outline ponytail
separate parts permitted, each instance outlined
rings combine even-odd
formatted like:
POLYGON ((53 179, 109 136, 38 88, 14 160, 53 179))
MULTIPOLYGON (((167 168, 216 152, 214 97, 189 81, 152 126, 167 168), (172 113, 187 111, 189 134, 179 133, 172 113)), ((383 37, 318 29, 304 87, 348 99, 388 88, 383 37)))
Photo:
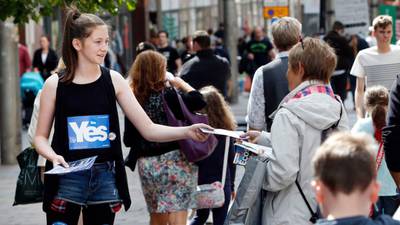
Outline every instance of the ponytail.
POLYGON ((386 108, 388 105, 389 94, 387 89, 385 87, 378 85, 379 86, 374 86, 367 88, 364 98, 365 104, 365 106, 368 112, 369 112, 373 122, 373 124, 375 131, 379 131, 380 132, 382 128, 386 125, 386 108))
POLYGON ((72 43, 73 39, 78 39, 81 41, 90 36, 93 30, 97 26, 106 25, 104 21, 97 16, 92 14, 81 13, 76 7, 72 6, 72 7, 66 9, 66 18, 64 28, 62 47, 62 58, 64 62, 65 66, 64 73, 62 73, 60 80, 62 82, 71 83, 74 78, 75 71, 78 66, 78 54, 72 43))
POLYGON ((386 110, 384 106, 380 105, 376 105, 376 106, 372 108, 371 112, 371 116, 375 130, 379 130, 380 131, 385 125, 386 127, 386 110))

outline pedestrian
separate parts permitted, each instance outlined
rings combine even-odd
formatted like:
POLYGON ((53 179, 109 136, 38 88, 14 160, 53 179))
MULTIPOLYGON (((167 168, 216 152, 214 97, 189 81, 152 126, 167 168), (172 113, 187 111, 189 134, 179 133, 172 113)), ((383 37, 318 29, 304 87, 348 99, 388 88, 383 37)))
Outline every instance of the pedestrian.
POLYGON ((360 134, 338 133, 327 139, 324 143, 317 151, 313 159, 314 179, 313 184, 317 200, 324 218, 318 221, 316 225, 333 225, 400 225, 400 222, 386 215, 381 215, 373 220, 368 218, 371 204, 374 204, 378 200, 379 184, 376 179, 376 166, 374 154, 374 144, 372 138, 365 135, 360 134))
MULTIPOLYGON (((211 126, 215 128, 230 130, 235 130, 237 126, 232 112, 219 91, 212 86, 208 86, 200 89, 200 93, 202 94, 207 105, 201 112, 207 115, 211 126)), ((196 215, 192 220, 190 224, 193 225, 201 225, 205 224, 209 216, 210 210, 212 211, 213 219, 213 225, 223 225, 226 217, 231 198, 235 197, 234 184, 236 167, 233 163, 234 155, 235 155, 234 150, 233 141, 231 140, 229 148, 224 191, 225 197, 225 201, 222 207, 210 209, 202 209, 196 210, 196 215)), ((199 185, 212 183, 218 181, 222 182, 222 175, 225 149, 226 137, 224 136, 217 136, 218 140, 218 144, 212 154, 205 159, 197 163, 199 168, 198 181, 199 185)))
POLYGON ((255 27, 253 31, 251 40, 247 43, 244 57, 246 60, 246 71, 252 80, 255 72, 259 67, 265 65, 271 61, 275 58, 275 54, 272 43, 270 41, 265 35, 264 30, 260 27, 255 27))
POLYGON ((183 64, 190 60, 191 59, 195 56, 195 52, 193 50, 193 41, 191 36, 189 35, 185 37, 182 40, 183 46, 184 44, 184 49, 180 56, 183 64))
MULTIPOLYGON (((290 93, 283 99, 274 116, 271 131, 272 155, 267 166, 263 189, 267 191, 262 220, 264 225, 293 224, 309 224, 316 211, 317 206, 315 196, 311 186, 311 182, 313 177, 311 159, 322 142, 327 129, 332 128, 339 130, 348 130, 347 116, 342 102, 335 97, 329 83, 330 77, 336 66, 336 56, 333 49, 326 43, 319 39, 307 38, 302 42, 297 44, 289 51, 288 81, 290 93), (312 209, 307 208, 308 203, 312 209), (304 197, 299 193, 304 192, 304 197)), ((256 143, 265 145, 270 142, 266 132, 251 131, 247 133, 251 138, 255 138, 256 143)))
POLYGON ((113 224, 116 213, 124 203, 126 211, 131 204, 127 183, 120 141, 117 101, 127 116, 135 125, 144 137, 150 140, 163 142, 186 138, 192 138, 203 142, 207 136, 200 132, 199 127, 210 127, 205 125, 197 125, 175 128, 159 125, 152 122, 140 106, 130 89, 128 84, 119 73, 112 71, 100 66, 107 52, 109 41, 107 24, 97 16, 93 14, 80 13, 77 9, 67 9, 63 35, 62 56, 65 66, 65 70, 51 76, 47 80, 42 91, 37 127, 34 142, 37 152, 46 158, 46 172, 57 165, 68 167, 68 162, 90 157, 97 156, 95 163, 92 168, 82 171, 60 175, 45 175, 44 182, 44 191, 43 208, 46 213, 47 224, 76 224, 81 210, 83 211, 83 224, 113 224), (54 132, 52 146, 48 144, 49 133, 54 119, 54 132))
POLYGON ((229 63, 226 59, 219 56, 216 56, 211 48, 211 41, 209 36, 206 31, 196 31, 193 36, 193 49, 197 55, 190 60, 186 62, 182 68, 180 75, 182 78, 184 80, 196 89, 199 89, 206 86, 212 85, 216 88, 226 97, 227 89, 227 82, 231 75, 229 63))
POLYGON ((337 57, 337 65, 333 74, 330 82, 333 90, 335 94, 339 95, 343 102, 347 96, 347 78, 353 62, 354 60, 354 55, 352 49, 344 35, 345 33, 345 28, 344 24, 339 21, 335 21, 332 26, 332 30, 328 32, 328 34, 322 39, 325 41, 334 49, 337 57))
MULTIPOLYGON (((133 171, 137 160, 140 181, 142 185, 142 189, 150 216, 150 225, 157 225, 161 224, 179 225, 186 224, 191 195, 195 190, 197 182, 197 166, 192 163, 188 162, 179 149, 179 144, 175 141, 163 143, 159 143, 155 141, 147 141, 135 126, 126 119, 125 124, 124 141, 125 145, 131 148, 128 158, 130 167, 133 171)), ((183 115, 180 109, 176 90, 167 87, 168 84, 177 89, 188 109, 192 111, 197 111, 203 108, 205 104, 200 93, 194 89, 180 78, 166 78, 166 60, 160 53, 149 50, 139 54, 136 59, 130 70, 129 75, 131 81, 130 86, 138 101, 152 120, 160 124, 168 125, 168 122, 163 107, 163 96, 169 107, 177 118, 182 119, 183 115)))
POLYGON ((381 214, 386 214, 392 217, 399 205, 399 199, 396 190, 396 185, 387 167, 382 144, 382 129, 386 124, 386 118, 389 95, 388 90, 382 86, 372 86, 367 88, 365 93, 364 102, 366 111, 370 117, 359 119, 353 127, 352 129, 352 133, 365 133, 374 138, 377 144, 374 152, 376 156, 377 168, 378 168, 377 179, 381 185, 381 188, 379 192, 379 198, 377 202, 374 206, 374 212, 373 216, 375 217, 381 214))
POLYGON ((31 69, 31 59, 29 53, 29 52, 26 46, 20 43, 18 43, 18 47, 19 65, 19 70, 18 72, 20 77, 26 72, 30 71, 31 69))
POLYGON ((177 50, 169 44, 169 35, 167 31, 159 31, 158 34, 158 39, 159 45, 157 50, 162 54, 164 55, 167 60, 167 71, 175 75, 180 71, 182 64, 182 62, 179 55, 177 50))
POLYGON ((392 29, 392 17, 385 15, 380 15, 373 20, 373 26, 374 30, 373 33, 377 40, 377 45, 360 51, 357 55, 351 70, 350 74, 357 77, 355 95, 356 110, 358 118, 364 118, 365 114, 363 106, 363 100, 365 89, 365 87, 369 87, 375 85, 382 85, 389 89, 395 80, 399 70, 400 70, 400 48, 399 46, 391 45, 392 29))
POLYGON ((271 29, 272 29, 273 42, 278 51, 278 57, 269 63, 258 68, 254 76, 247 109, 247 123, 250 130, 265 130, 270 132, 272 121, 269 117, 270 114, 274 112, 283 98, 289 93, 287 77, 286 77, 288 66, 288 58, 289 50, 301 39, 301 24, 297 19, 290 17, 283 17, 273 24, 271 29))
POLYGON ((40 39, 40 45, 41 47, 34 52, 33 60, 32 65, 34 69, 39 71, 42 76, 43 80, 45 80, 50 76, 52 71, 57 67, 58 60, 58 56, 54 50, 50 48, 50 44, 49 40, 47 36, 41 36, 40 39))
POLYGON ((387 115, 387 126, 383 129, 382 133, 384 146, 385 158, 388 167, 398 187, 400 186, 400 154, 399 150, 400 142, 400 110, 400 76, 397 76, 397 79, 392 88, 390 92, 388 112, 387 115))

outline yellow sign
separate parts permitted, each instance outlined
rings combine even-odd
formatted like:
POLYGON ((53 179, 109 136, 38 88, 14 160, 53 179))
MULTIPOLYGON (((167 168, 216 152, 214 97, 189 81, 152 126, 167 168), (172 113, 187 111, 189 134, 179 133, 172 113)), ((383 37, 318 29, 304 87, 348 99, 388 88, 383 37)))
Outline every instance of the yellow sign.
POLYGON ((271 19, 274 17, 282 17, 289 16, 289 7, 287 6, 265 6, 263 12, 265 20, 266 19, 271 19))

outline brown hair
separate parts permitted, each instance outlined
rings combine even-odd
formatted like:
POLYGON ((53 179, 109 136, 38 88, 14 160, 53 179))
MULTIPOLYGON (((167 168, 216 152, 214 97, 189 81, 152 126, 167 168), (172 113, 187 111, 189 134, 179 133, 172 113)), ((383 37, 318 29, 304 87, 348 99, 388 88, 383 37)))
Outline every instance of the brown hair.
POLYGON ((200 31, 196 31, 193 35, 192 41, 197 43, 202 49, 205 49, 210 48, 211 44, 211 40, 210 37, 207 32, 203 30, 198 30, 200 31))
POLYGON ((277 49, 284 51, 288 50, 299 41, 301 35, 301 31, 302 27, 300 22, 296 19, 291 17, 285 17, 278 19, 278 21, 272 24, 272 31, 273 41, 277 49))
POLYGON ((370 113, 374 126, 375 130, 381 130, 386 124, 386 108, 388 105, 389 95, 388 90, 384 87, 380 85, 379 85, 368 87, 365 93, 364 100, 366 109, 370 113))
POLYGON ((143 105, 150 95, 152 91, 158 92, 163 90, 165 86, 166 60, 164 56, 159 53, 155 51, 144 51, 137 56, 129 72, 129 78, 131 78, 131 83, 130 85, 139 103, 143 105))
POLYGON ((297 44, 290 50, 289 55, 289 66, 296 72, 299 68, 300 63, 304 68, 303 81, 308 80, 319 80, 325 83, 329 83, 332 74, 336 66, 337 60, 336 55, 333 48, 323 41, 319 39, 313 38, 305 38, 304 40, 297 44))
POLYGON ((94 14, 80 13, 76 7, 66 8, 66 18, 64 28, 62 47, 62 56, 65 66, 65 72, 61 78, 61 82, 65 82, 67 83, 71 82, 74 78, 75 71, 78 65, 78 56, 77 52, 73 46, 72 41, 75 39, 83 40, 91 35, 92 32, 95 27, 100 26, 106 25, 104 21, 94 14))
POLYGON ((235 130, 237 126, 236 122, 234 118, 233 114, 221 93, 213 86, 207 86, 200 89, 200 92, 203 96, 207 104, 205 108, 200 112, 207 114, 209 121, 210 126, 221 129, 231 130, 235 130))
POLYGON ((314 171, 316 179, 322 181, 334 195, 339 192, 349 194, 357 190, 364 191, 375 178, 376 180, 376 165, 374 157, 374 143, 371 137, 366 134, 353 134, 346 132, 340 132, 332 135, 319 147, 313 159, 314 171))
POLYGON ((373 19, 372 25, 375 31, 379 28, 386 28, 388 26, 392 26, 393 22, 392 21, 392 17, 387 15, 380 15, 373 19))

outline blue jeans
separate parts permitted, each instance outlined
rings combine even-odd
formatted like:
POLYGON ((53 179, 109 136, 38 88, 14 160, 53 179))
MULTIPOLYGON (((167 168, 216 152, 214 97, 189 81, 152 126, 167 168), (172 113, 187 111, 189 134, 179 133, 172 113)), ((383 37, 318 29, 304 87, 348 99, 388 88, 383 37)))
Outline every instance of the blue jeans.
POLYGON ((231 186, 226 184, 224 188, 225 202, 223 206, 219 208, 207 209, 202 209, 196 210, 196 215, 191 222, 190 225, 201 225, 205 224, 209 216, 210 209, 211 211, 212 209, 213 221, 213 225, 223 225, 227 214, 231 196, 231 186))
POLYGON ((107 162, 94 164, 92 168, 88 170, 80 171, 60 176, 58 192, 55 198, 60 199, 83 206, 115 202, 120 201, 115 179, 115 173, 114 162, 107 162))

